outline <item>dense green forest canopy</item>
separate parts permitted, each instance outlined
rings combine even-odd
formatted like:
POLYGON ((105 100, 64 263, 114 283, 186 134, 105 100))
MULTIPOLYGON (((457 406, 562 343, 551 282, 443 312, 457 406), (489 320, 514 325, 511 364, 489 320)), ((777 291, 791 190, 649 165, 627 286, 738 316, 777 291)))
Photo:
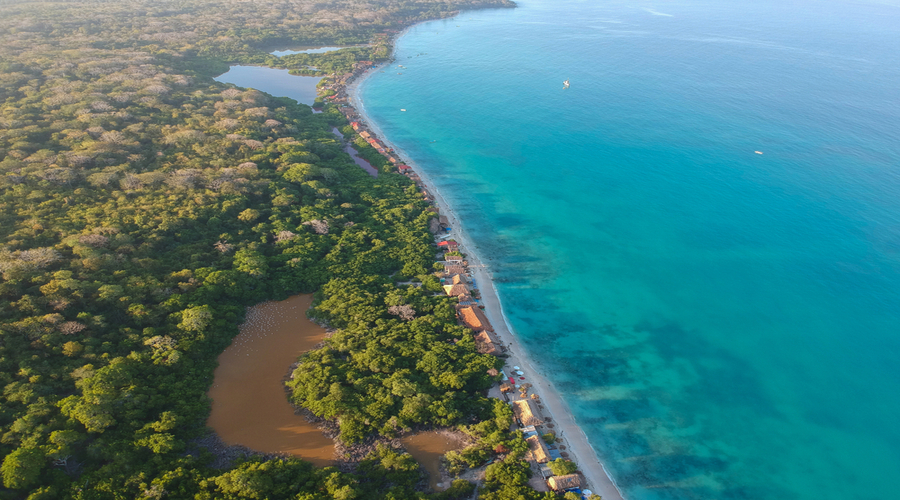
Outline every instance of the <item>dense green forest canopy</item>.
MULTIPOLYGON (((435 249, 427 227, 432 214, 413 185, 384 162, 378 179, 363 173, 344 152, 335 127, 350 135, 345 119, 332 108, 318 114, 294 101, 213 82, 212 77, 236 62, 302 69, 308 65, 343 72, 355 61, 388 56, 385 32, 467 8, 512 5, 506 0, 305 1, 145 0, 41 1, 7 0, 0 5, 0 453, 1 498, 368 498, 422 498, 419 467, 407 456, 382 446, 357 465, 354 473, 315 468, 297 459, 253 459, 224 470, 209 468, 209 456, 194 440, 204 434, 210 404, 206 395, 218 354, 230 343, 248 305, 301 292, 317 292, 316 316, 340 329, 327 346, 304 357, 292 385, 295 402, 339 424, 343 441, 351 443, 372 435, 389 436, 422 425, 461 425, 478 443, 456 457, 457 469, 478 465, 501 449, 504 453, 484 491, 491 498, 534 498, 524 483, 521 440, 509 434, 509 409, 480 395, 493 380, 486 373, 499 362, 476 351, 469 335, 457 325, 449 299, 432 296, 439 289, 430 272, 435 249), (373 43, 364 47, 312 58, 273 58, 267 50, 299 45, 373 43), (396 288, 397 280, 419 276, 425 287, 396 288)), ((472 486, 463 480, 434 498, 456 498, 471 494, 472 486)))

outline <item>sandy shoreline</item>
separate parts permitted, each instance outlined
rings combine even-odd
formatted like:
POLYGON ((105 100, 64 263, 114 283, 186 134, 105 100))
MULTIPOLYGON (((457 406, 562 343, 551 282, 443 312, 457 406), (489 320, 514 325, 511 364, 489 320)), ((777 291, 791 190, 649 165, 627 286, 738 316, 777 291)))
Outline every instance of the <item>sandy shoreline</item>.
POLYGON ((420 177, 437 204, 441 214, 448 218, 453 229, 450 235, 459 242, 469 262, 469 269, 477 285, 486 314, 503 344, 509 346, 507 366, 520 366, 533 386, 533 392, 538 393, 545 407, 545 413, 552 418, 556 426, 557 434, 567 444, 571 459, 577 463, 587 482, 587 489, 607 500, 623 500, 622 495, 600 461, 595 451, 590 445, 584 432, 576 423, 573 415, 550 382, 535 369, 502 311, 502 305, 494 286, 491 271, 479 257, 479 247, 467 234, 452 208, 437 189, 425 170, 388 138, 366 112, 365 103, 359 98, 360 87, 369 76, 392 63, 388 62, 370 69, 347 86, 346 90, 351 104, 357 111, 361 119, 383 143, 392 148, 420 177))

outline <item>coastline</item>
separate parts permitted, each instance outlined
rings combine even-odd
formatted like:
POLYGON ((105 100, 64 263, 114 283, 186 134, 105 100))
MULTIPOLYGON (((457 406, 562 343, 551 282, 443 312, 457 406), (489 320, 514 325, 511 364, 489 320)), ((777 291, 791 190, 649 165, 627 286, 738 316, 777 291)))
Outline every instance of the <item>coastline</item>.
MULTIPOLYGON (((419 176, 427 191, 433 198, 441 214, 448 218, 452 231, 448 234, 458 241, 469 262, 469 268, 480 295, 488 319, 494 327, 494 332, 508 349, 507 367, 520 366, 533 385, 532 392, 539 394, 545 408, 544 413, 552 418, 557 430, 557 435, 567 446, 571 459, 576 462, 587 483, 587 489, 607 500, 624 500, 623 496, 612 478, 603 465, 597 452, 590 444, 585 433, 577 423, 574 416, 553 385, 534 368, 530 358, 525 351, 503 311, 501 302, 493 282, 493 276, 489 268, 479 256, 479 247, 467 234, 454 211, 444 198, 426 171, 422 168, 391 140, 366 112, 365 103, 360 97, 361 88, 372 75, 395 62, 392 57, 388 62, 374 66, 349 82, 346 88, 349 103, 359 116, 359 121, 365 123, 385 145, 389 146, 419 176)), ((395 39, 407 33, 411 26, 396 35, 395 39)))

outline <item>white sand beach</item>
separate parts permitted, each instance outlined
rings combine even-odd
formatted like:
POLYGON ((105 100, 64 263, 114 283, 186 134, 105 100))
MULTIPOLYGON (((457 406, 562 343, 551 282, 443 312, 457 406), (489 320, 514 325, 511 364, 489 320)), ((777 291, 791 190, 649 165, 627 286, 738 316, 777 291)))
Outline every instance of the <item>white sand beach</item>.
POLYGON ((374 132, 381 141, 390 147, 419 175, 437 204, 441 214, 448 218, 452 229, 451 235, 460 245, 468 261, 470 271, 477 285, 485 312, 502 344, 508 347, 507 367, 520 366, 529 382, 533 384, 532 392, 539 395, 543 405, 545 415, 551 417, 558 437, 564 441, 571 459, 577 463, 587 483, 587 489, 607 500, 623 500, 622 495, 609 475, 567 406, 550 382, 534 367, 503 313, 501 303, 493 283, 491 271, 480 257, 478 244, 470 238, 452 208, 441 195, 425 170, 393 143, 366 113, 365 104, 359 97, 360 85, 371 75, 379 71, 384 66, 376 66, 350 84, 346 89, 351 103, 369 129, 374 132))

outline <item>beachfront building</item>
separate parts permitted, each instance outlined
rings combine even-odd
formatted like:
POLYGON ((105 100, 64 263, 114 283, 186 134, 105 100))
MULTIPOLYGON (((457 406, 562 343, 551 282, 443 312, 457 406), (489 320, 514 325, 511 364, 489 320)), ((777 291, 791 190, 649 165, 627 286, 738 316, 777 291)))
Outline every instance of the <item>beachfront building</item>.
POLYGON ((446 262, 452 265, 454 264, 457 265, 463 265, 463 257, 459 255, 453 255, 445 254, 444 258, 445 262, 446 262))
MULTIPOLYGON (((463 325, 477 333, 493 329, 485 314, 480 308, 471 306, 458 306, 457 308, 458 316, 463 325)), ((453 285, 457 287, 461 285, 453 285)))
POLYGON ((463 294, 458 296, 458 304, 461 306, 477 306, 477 301, 469 294, 463 294))
POLYGON ((562 476, 553 476, 548 479, 548 484, 553 491, 561 492, 573 488, 581 488, 583 484, 580 474, 575 473, 562 476))
POLYGON ((484 331, 477 333, 474 337, 476 342, 476 346, 479 353, 489 354, 496 356, 501 356, 504 350, 501 344, 493 340, 488 331, 484 331))
POLYGON ((523 400, 517 400, 512 402, 513 411, 516 419, 521 427, 530 426, 538 426, 544 424, 540 416, 540 412, 535 404, 530 400, 525 399, 523 400))
POLYGON ((447 241, 440 241, 437 245, 440 249, 449 252, 459 252, 459 244, 454 240, 449 240, 447 241))
POLYGON ((448 283, 454 285, 458 284, 462 284, 464 285, 468 283, 468 277, 464 274, 458 274, 445 278, 445 282, 450 282, 448 283))
POLYGON ((484 332, 479 332, 479 335, 476 335, 476 339, 481 339, 481 341, 494 344, 502 347, 502 344, 495 335, 493 331, 487 328, 484 332))
POLYGON ((467 270, 464 266, 457 264, 450 264, 445 266, 443 272, 444 277, 447 278, 451 277, 455 275, 461 275, 466 274, 467 270))
POLYGON ((549 462, 549 452, 546 445, 540 436, 536 435, 532 435, 525 439, 529 447, 529 460, 542 464, 549 462))
POLYGON ((448 296, 455 297, 465 294, 469 294, 469 289, 463 284, 447 284, 443 285, 443 289, 448 296))

